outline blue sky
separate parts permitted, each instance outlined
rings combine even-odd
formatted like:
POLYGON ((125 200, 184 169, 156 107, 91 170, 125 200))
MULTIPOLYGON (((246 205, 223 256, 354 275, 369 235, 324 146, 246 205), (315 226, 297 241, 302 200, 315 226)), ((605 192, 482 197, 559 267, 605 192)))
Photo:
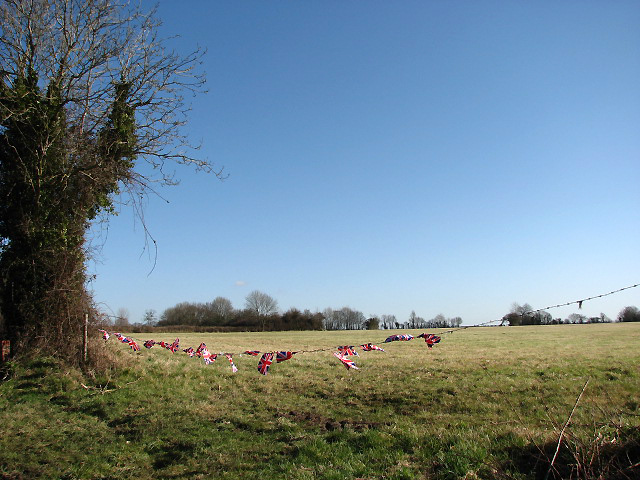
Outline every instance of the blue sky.
MULTIPOLYGON (((195 98, 188 131, 194 142, 202 142, 201 156, 226 169, 226 181, 177 167, 181 183, 148 200, 144 219, 159 248, 145 251, 145 233, 127 206, 93 244, 102 245, 96 262, 90 265, 94 295, 108 313, 128 308, 132 322, 140 321, 147 308, 160 312, 182 301, 205 302, 223 295, 240 309, 248 292, 259 289, 275 298, 283 311, 291 307, 316 310, 348 306, 369 315, 392 314, 404 322, 412 310, 424 318, 461 316, 466 325, 501 318, 515 301, 539 308, 597 295, 640 282, 640 188, 640 4, 636 1, 269 1, 160 1, 164 36, 181 35, 170 44, 185 53, 200 45, 208 50, 204 63, 209 93, 195 98)), ((555 318, 577 313, 615 316, 626 305, 640 306, 640 287, 576 306, 549 310, 555 318)))

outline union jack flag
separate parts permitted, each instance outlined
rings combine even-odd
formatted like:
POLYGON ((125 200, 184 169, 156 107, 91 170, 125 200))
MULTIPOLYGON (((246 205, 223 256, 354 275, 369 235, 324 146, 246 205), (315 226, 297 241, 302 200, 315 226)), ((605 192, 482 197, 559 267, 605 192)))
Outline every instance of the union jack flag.
POLYGON ((106 342, 108 340, 110 336, 108 332, 104 330, 98 330, 103 333, 103 338, 106 342))
POLYGON ((346 368, 348 370, 352 368, 357 370, 360 369, 356 366, 354 361, 350 359, 345 357, 338 352, 334 352, 333 355, 341 361, 342 363, 346 368))
POLYGON ((408 341, 413 339, 414 337, 411 335, 407 334, 403 334, 401 335, 392 335, 388 337, 385 341, 385 343, 396 341, 408 341))
POLYGON ((225 354, 226 358, 229 360, 232 370, 233 373, 236 373, 238 370, 233 361, 233 358, 231 354, 225 354))
POLYGON ((423 334, 418 335, 418 337, 420 337, 424 338, 425 342, 430 350, 433 346, 433 345, 438 343, 441 341, 441 337, 433 334, 421 333, 423 334))
POLYGON ((365 344, 361 345, 361 348, 365 351, 369 351, 378 350, 384 352, 384 351, 385 350, 380 347, 371 343, 367 343, 369 344, 365 344))
POLYGON ((128 343, 132 340, 125 336, 122 336, 120 340, 121 340, 122 343, 128 343))
POLYGON ((202 355, 202 351, 206 349, 206 347, 205 343, 201 343, 197 349, 196 348, 195 354, 196 356, 201 357, 202 355))
POLYGON ((277 352, 276 359, 277 363, 278 363, 291 359, 293 355, 298 352, 284 351, 277 352))
POLYGON ((211 354, 206 358, 203 360, 205 360, 205 364, 208 365, 214 363, 216 360, 218 355, 217 354, 213 354, 209 353, 211 354))
POLYGON ((247 350, 243 353, 254 356, 258 356, 261 352, 260 351, 252 350, 247 350))
POLYGON ((340 346, 339 345, 338 350, 341 354, 341 355, 346 356, 352 355, 359 356, 357 352, 355 351, 354 346, 340 346))
POLYGON ((168 344, 163 341, 162 341, 158 343, 162 348, 168 348, 169 346, 168 344))
POLYGON ((272 353, 264 353, 259 361, 258 366, 258 370, 261 374, 266 375, 268 374, 269 368, 272 363, 274 354, 272 353))
POLYGON ((206 365, 208 365, 214 362, 217 358, 217 354, 212 354, 206 347, 201 351, 201 355, 204 360, 206 365))
POLYGON ((175 353, 179 348, 179 338, 176 338, 176 339, 172 344, 167 347, 172 353, 175 353))
POLYGON ((153 340, 148 340, 143 343, 144 347, 148 349, 152 348, 155 344, 156 342, 153 340))
POLYGON ((191 347, 188 348, 183 350, 186 353, 191 357, 193 357, 195 353, 194 349, 191 347))
POLYGON ((140 351, 140 348, 136 342, 132 339, 131 338, 128 342, 129 346, 131 347, 133 351, 140 351))

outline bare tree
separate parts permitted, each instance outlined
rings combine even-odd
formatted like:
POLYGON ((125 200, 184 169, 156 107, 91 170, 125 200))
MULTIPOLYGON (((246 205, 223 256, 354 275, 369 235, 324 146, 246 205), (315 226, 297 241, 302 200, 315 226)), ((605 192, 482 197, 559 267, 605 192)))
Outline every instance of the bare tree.
POLYGON ((267 294, 256 290, 254 290, 248 294, 245 300, 245 308, 261 316, 265 316, 277 313, 278 309, 278 305, 277 301, 267 294))
MULTIPOLYGON (((161 23, 155 16, 155 11, 145 13, 130 3, 110 0, 14 0, 3 2, 0 8, 2 23, 0 46, 2 73, 6 83, 11 84, 30 70, 34 72, 42 84, 54 85, 59 89, 68 124, 73 130, 66 133, 79 149, 85 149, 88 136, 94 136, 108 123, 113 101, 122 85, 127 85, 126 104, 135 111, 136 131, 135 154, 159 170, 160 178, 149 178, 134 169, 118 179, 134 190, 146 190, 154 180, 171 182, 173 178, 162 171, 165 160, 172 160, 212 171, 211 164, 188 153, 194 148, 180 128, 186 124, 189 108, 183 95, 203 90, 204 76, 197 71, 203 52, 198 50, 183 57, 167 48, 166 41, 158 36, 158 28, 161 23)), ((94 169, 99 167, 100 159, 95 159, 94 169)), ((84 168, 90 174, 92 168, 84 168)))
POLYGON ((119 308, 116 314, 116 317, 114 323, 114 327, 128 327, 130 324, 130 314, 128 309, 124 308, 119 308))
POLYGON ((453 328, 457 328, 460 327, 463 321, 461 317, 457 316, 456 317, 450 318, 449 321, 449 326, 453 328))
POLYGON ((533 308, 530 304, 526 303, 525 302, 522 306, 516 302, 514 302, 511 307, 510 313, 513 313, 522 316, 533 313, 533 308))
POLYGON ((383 329, 391 329, 395 328, 395 325, 397 321, 395 315, 392 315, 386 314, 381 316, 381 318, 383 329))
POLYGON ((147 325, 148 326, 155 326, 157 323, 157 314, 155 310, 153 309, 149 309, 145 311, 143 318, 143 324, 147 325))
POLYGON ((3 0, 0 5, 0 275, 3 313, 11 338, 26 348, 30 342, 60 356, 82 342, 82 318, 93 302, 85 288, 87 251, 84 236, 95 217, 114 213, 116 202, 129 200, 139 211, 143 197, 152 192, 155 184, 174 184, 174 178, 164 168, 167 162, 187 165, 222 176, 208 161, 196 157, 196 148, 189 142, 184 129, 189 108, 184 96, 203 91, 204 77, 198 70, 203 52, 198 50, 186 55, 176 54, 158 33, 160 23, 153 12, 145 13, 137 2, 110 0, 3 0), (138 162, 146 162, 153 168, 139 169, 138 162))
POLYGON ((323 326, 325 330, 336 330, 340 329, 337 323, 335 312, 332 308, 328 307, 322 311, 323 319, 323 326))
POLYGON ((425 319, 416 315, 415 311, 411 311, 408 322, 409 328, 415 329, 418 328, 423 328, 426 324, 425 319))
POLYGON ((324 319, 324 327, 328 330, 354 330, 363 329, 365 326, 366 318, 362 312, 345 307, 339 310, 335 310, 328 308, 323 311, 324 319))
POLYGON ((587 323, 587 318, 585 315, 576 313, 571 313, 573 314, 568 315, 567 320, 572 324, 582 324, 587 323))
POLYGON ((218 296, 211 302, 210 307, 211 310, 214 315, 224 321, 228 321, 233 315, 234 309, 231 301, 224 297, 218 296))

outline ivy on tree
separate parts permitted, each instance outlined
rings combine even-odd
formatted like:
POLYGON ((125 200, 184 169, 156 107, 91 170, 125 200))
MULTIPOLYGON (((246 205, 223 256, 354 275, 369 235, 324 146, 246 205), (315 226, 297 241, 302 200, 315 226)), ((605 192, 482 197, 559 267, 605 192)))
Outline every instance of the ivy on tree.
POLYGON ((172 184, 174 179, 162 169, 167 162, 189 165, 222 176, 208 161, 196 158, 194 149, 183 132, 188 110, 183 94, 201 92, 205 77, 197 72, 202 53, 198 51, 183 56, 169 50, 158 34, 159 23, 154 12, 146 13, 128 4, 110 0, 18 0, 0 3, 0 219, 0 304, 6 332, 18 351, 34 347, 73 360, 80 345, 84 314, 92 308, 92 299, 86 287, 87 230, 95 218, 115 213, 118 201, 138 201, 150 192, 154 183, 172 184), (151 175, 141 173, 140 161, 153 166, 151 175))

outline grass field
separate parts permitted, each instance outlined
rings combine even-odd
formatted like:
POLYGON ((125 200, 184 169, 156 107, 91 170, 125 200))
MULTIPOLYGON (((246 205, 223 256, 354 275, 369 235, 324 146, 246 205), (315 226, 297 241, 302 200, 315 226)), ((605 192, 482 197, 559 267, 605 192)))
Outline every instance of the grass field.
MULTIPOLYGON (((0 476, 4 479, 231 479, 263 477, 297 479, 543 479, 551 469, 549 478, 640 478, 640 323, 527 327, 470 328, 443 335, 442 342, 429 351, 421 339, 382 344, 388 333, 421 333, 416 331, 289 332, 179 335, 182 349, 204 341, 212 352, 312 350, 375 342, 387 352, 361 352, 355 359, 360 371, 346 370, 329 351, 298 354, 288 361, 273 365, 267 377, 256 372, 258 358, 245 355, 233 357, 240 371, 234 374, 224 356, 209 366, 181 352, 174 354, 157 346, 136 354, 113 338, 104 345, 97 332, 91 348, 103 350, 114 366, 105 373, 91 375, 63 368, 51 358, 10 365, 0 386, 0 476), (550 470, 562 428, 575 405, 575 411, 564 433, 558 454, 550 470)), ((137 334, 135 339, 174 340, 168 335, 137 334)))

